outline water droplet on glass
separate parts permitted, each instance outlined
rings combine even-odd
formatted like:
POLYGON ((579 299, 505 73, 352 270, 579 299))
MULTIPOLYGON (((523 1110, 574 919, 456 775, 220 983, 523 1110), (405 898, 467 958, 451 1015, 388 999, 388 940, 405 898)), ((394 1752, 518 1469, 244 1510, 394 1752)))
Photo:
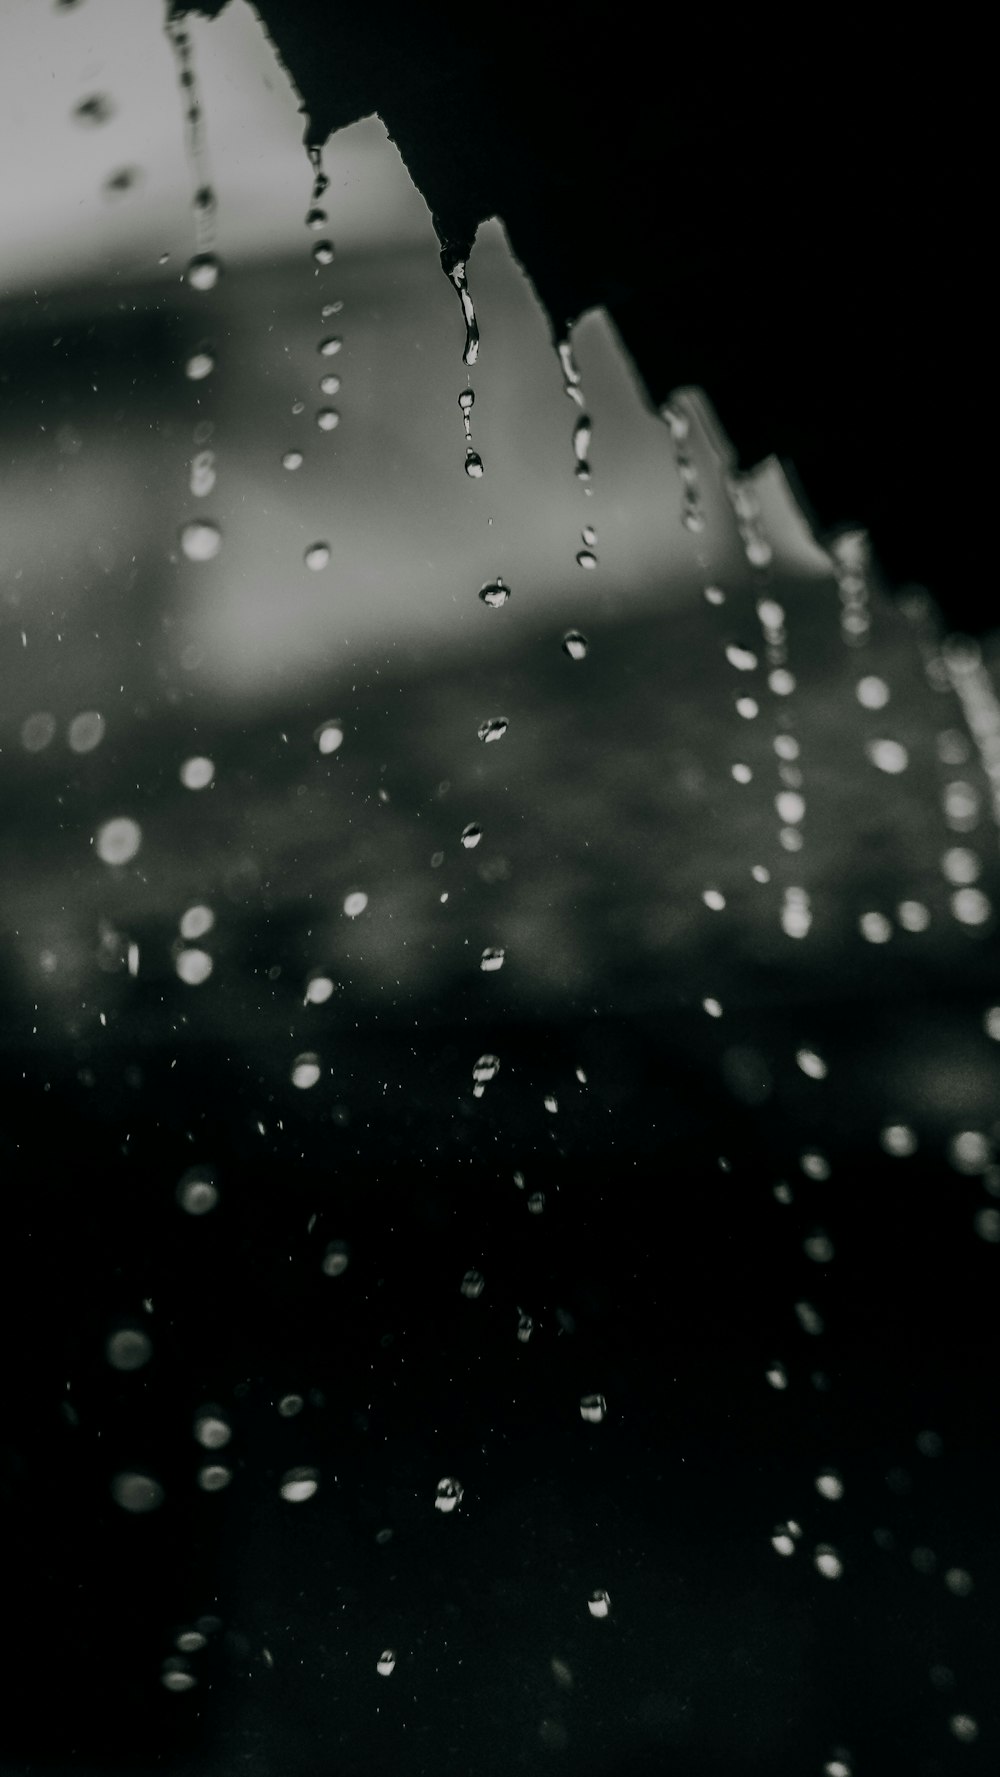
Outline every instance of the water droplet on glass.
POLYGON ((962 1743, 970 1744, 977 1739, 979 1731, 978 1724, 974 1718, 966 1713, 952 1715, 949 1722, 950 1730, 954 1737, 962 1743))
POLYGON ((302 414, 305 409, 305 402, 300 399, 296 399, 291 406, 291 410, 292 414, 297 416, 302 414))
POLYGON ((196 381, 203 380, 209 376, 216 367, 216 360, 212 352, 206 348, 200 348, 187 359, 184 366, 185 374, 189 380, 196 381))
POLYGON ((199 791, 207 787, 212 783, 215 773, 215 766, 212 760, 204 756, 194 756, 183 762, 179 774, 182 783, 188 790, 199 791))
POLYGON ((219 526, 214 521, 201 519, 190 521, 182 527, 180 534, 180 545, 185 557, 194 562, 206 562, 217 556, 222 545, 222 534, 219 526))
POLYGON ((458 397, 458 403, 463 412, 468 413, 474 405, 475 399, 474 391, 470 388, 461 391, 458 397))
POLYGON ((289 1503, 302 1503, 313 1497, 318 1489, 319 1481, 318 1472, 313 1466, 297 1466, 286 1471, 280 1483, 280 1496, 289 1503))
POLYGON ((525 1343, 530 1339, 534 1326, 533 1318, 529 1315, 525 1313, 520 1313, 518 1322, 517 1335, 519 1341, 525 1343))
POLYGON ((232 1438, 232 1428, 219 1409, 210 1407, 201 1409, 195 1418, 193 1430, 195 1439, 205 1448, 213 1450, 223 1448, 232 1438))
POLYGON ((758 657, 751 650, 736 644, 728 644, 725 649, 725 657, 733 667, 741 671, 752 671, 758 666, 758 657))
POLYGON ((100 743, 104 736, 106 725, 103 717, 97 711, 86 711, 80 713, 71 720, 68 729, 68 741, 71 751, 77 754, 84 754, 93 751, 100 743))
POLYGON ((499 1069, 500 1064, 498 1056, 490 1054, 482 1054, 473 1067, 473 1078, 476 1083, 481 1085, 492 1081, 499 1069))
POLYGON ((876 911, 868 911, 861 915, 858 922, 861 935, 866 941, 875 944, 882 944, 890 941, 892 934, 892 925, 886 916, 876 911))
POLYGON ((507 732, 508 722, 506 718, 497 717, 483 721, 478 730, 478 738, 485 743, 498 741, 507 732))
MULTIPOLYGON (((478 845, 482 837, 482 828, 476 823, 470 823, 462 830, 461 843, 467 849, 473 849, 478 845)), ((1000 1009, 998 1009, 998 1023, 1000 1023, 1000 1009)), ((1000 1040, 1000 1034, 997 1039, 1000 1040)))
POLYGON ((289 471, 294 471, 298 469, 302 466, 304 459, 303 453, 298 450, 290 450, 285 452, 282 458, 282 466, 289 471))
POLYGON ((118 1331, 109 1338, 105 1348, 107 1360, 112 1367, 121 1372, 128 1373, 137 1371, 148 1363, 152 1355, 152 1343, 148 1336, 139 1329, 126 1328, 118 1331))
POLYGON ((57 724, 54 716, 47 712, 40 712, 27 717, 21 728, 21 744, 29 753, 36 753, 43 750, 50 744, 56 733, 57 724))
POLYGON ((954 918, 960 923, 971 926, 983 925, 992 918, 992 904, 989 899, 981 890, 974 888, 964 888, 955 892, 950 898, 950 907, 954 918))
POLYGON ((277 1404, 278 1414, 284 1418, 296 1417, 304 1409, 304 1399, 300 1394, 290 1393, 280 1398, 277 1404))
POLYGON ((751 767, 744 763, 739 762, 732 765, 731 770, 731 774, 735 781, 741 784, 747 784, 751 782, 753 777, 753 773, 751 767))
POLYGON ((606 1400, 601 1394, 588 1394, 580 1398, 580 1415, 587 1422, 596 1424, 602 1422, 606 1415, 606 1400))
POLYGON ((325 542, 317 542, 307 548, 304 554, 304 560, 307 567, 314 571, 320 571, 329 564, 331 557, 330 545, 325 542))
POLYGON ((315 231, 321 229, 326 223, 328 219, 327 212, 320 207, 311 207, 306 214, 305 221, 306 226, 315 231))
POLYGON ((824 1323, 822 1317, 812 1304, 805 1301, 800 1301, 795 1304, 795 1314, 803 1331, 809 1335, 818 1337, 824 1330, 824 1323))
POLYGON ((182 1209, 190 1215, 201 1216, 213 1210, 218 1203, 219 1195, 212 1171, 204 1166, 191 1168, 183 1174, 176 1188, 176 1198, 182 1209))
POLYGON ((708 604, 715 606, 721 606, 725 601, 725 594, 721 588, 710 584, 703 589, 703 596, 708 604))
POLYGON ((180 934, 183 938, 190 941, 202 937, 215 926, 215 917, 210 908, 203 904, 195 904, 185 911, 179 923, 180 934))
POLYGON ((588 1610, 591 1616, 596 1619, 606 1618, 610 1610, 610 1597, 607 1591, 602 1589, 595 1589, 590 1595, 588 1602, 588 1610))
POLYGON ((722 911, 726 905, 725 897, 718 889, 710 888, 703 891, 701 898, 703 902, 711 911, 722 911))
POLYGON ((589 645, 587 640, 579 630, 568 630, 562 638, 562 649, 572 660, 577 661, 583 660, 587 654, 589 645))
POLYGON ((775 798, 775 807, 780 819, 784 822, 790 824, 801 822, 804 818, 806 813, 806 805, 805 800, 801 794, 795 791, 785 791, 778 794, 775 798))
POLYGON ((583 549, 576 553, 576 561, 579 566, 586 570, 594 570, 598 565, 598 559, 591 549, 583 549))
POLYGON ((112 1497, 121 1508, 134 1514, 142 1514, 156 1509, 163 1503, 164 1491, 159 1482, 147 1474, 135 1471, 122 1471, 115 1476, 111 1484, 112 1497))
POLYGON ((816 1547, 814 1554, 814 1564, 818 1572, 825 1577, 831 1579, 838 1579, 843 1574, 843 1562, 836 1550, 831 1545, 821 1544, 816 1547))
POLYGON ((755 699, 748 697, 741 697, 736 700, 735 706, 738 714, 743 718, 748 720, 756 717, 759 713, 759 706, 755 699))
POLYGON ((380 1655, 376 1663, 377 1672, 384 1677, 390 1676, 394 1671, 396 1663, 396 1653, 390 1649, 386 1649, 380 1655))
POLYGON ((496 580, 484 583, 479 592, 479 599, 491 608, 500 608, 507 603, 511 595, 511 589, 498 576, 496 580))
POLYGON ((334 983, 332 979, 324 974, 311 977, 306 986, 305 993, 305 1003, 310 1004, 323 1004, 331 997, 334 991, 334 983))
POLYGON ((361 915, 368 905, 368 894, 362 891, 353 891, 346 896, 343 903, 343 910, 346 916, 353 919, 361 915))
POLYGON ((340 352, 343 344, 342 338, 338 336, 329 336, 322 338, 317 349, 321 356, 330 357, 340 352))
POLYGON ((443 1477, 437 1485, 435 1500, 435 1508, 445 1513, 453 1512, 463 1497, 464 1489, 459 1481, 451 1477, 443 1477))
POLYGON ((949 1568, 944 1575, 944 1582, 947 1588, 953 1595, 961 1597, 968 1596, 974 1588, 972 1577, 966 1570, 959 1568, 949 1568))
POLYGON ((349 1264, 349 1253, 346 1243, 342 1240, 334 1240, 327 1245, 324 1255, 321 1268, 324 1274, 329 1277, 338 1277, 344 1274, 349 1264))
POLYGON ((784 668, 777 668, 768 675, 768 683, 770 688, 775 695, 790 696, 796 688, 796 681, 791 672, 784 668))
POLYGON ((481 1272, 475 1269, 470 1269, 463 1277, 460 1288, 463 1295, 470 1299, 475 1299, 482 1294, 485 1284, 485 1280, 481 1272))
POLYGON ((779 1391, 784 1391, 788 1385, 788 1376, 784 1365, 780 1361, 776 1361, 767 1368, 766 1378, 771 1387, 779 1391))
POLYGON ((878 676, 868 675, 858 681, 855 692, 858 702, 865 708, 872 710, 883 709, 890 699, 890 690, 885 681, 878 676))
POLYGON ((470 448, 466 450, 465 465, 465 472, 470 478, 477 479, 482 478, 484 471, 483 460, 477 452, 470 448))
POLYGON ((327 265, 333 262, 335 255, 333 243, 328 239, 315 243, 312 249, 312 255, 317 264, 327 265))
POLYGON ((211 291, 218 282, 221 271, 220 263, 215 253, 200 253, 193 256, 186 269, 186 280, 192 288, 200 292, 211 291))
POLYGON ((197 1681, 195 1675, 186 1667, 185 1663, 171 1656, 164 1663, 161 1672, 160 1682, 169 1691, 176 1694, 184 1693, 196 1687, 197 1681))
POLYGON ((72 112, 74 121, 84 126, 95 127, 105 123, 114 115, 114 106, 112 101, 106 94, 94 94, 78 102, 72 112))
POLYGON ((796 1062, 802 1072, 812 1079, 819 1080, 827 1078, 828 1068, 826 1062, 814 1051, 803 1048, 796 1052, 796 1062))
POLYGON ((502 968, 505 958, 505 950, 500 947, 490 947, 483 950, 480 962, 480 969, 484 972, 496 972, 502 968))
POLYGON ((175 966, 178 977, 188 986, 198 986, 208 980, 213 971, 213 959, 209 953, 199 948, 186 948, 179 951, 175 960, 175 966))
POLYGON ((116 817, 104 823, 97 831, 95 845, 98 855, 105 864, 120 866, 128 863, 135 857, 142 843, 142 834, 138 823, 128 817, 116 817))
POLYGON ((328 720, 322 724, 314 731, 314 739, 321 754, 328 755, 338 750, 344 740, 344 733, 338 721, 328 720))
POLYGON ((321 1076, 321 1068, 319 1057, 313 1052, 304 1052, 296 1057, 293 1063, 291 1074, 292 1083, 298 1090, 308 1090, 317 1084, 321 1076))
POLYGON ((867 754, 872 764, 885 773, 894 775, 902 772, 907 768, 909 761, 907 749, 895 740, 887 739, 878 739, 868 743, 866 749, 867 754))
MULTIPOLYGON (((197 498, 205 498, 210 494, 216 484, 215 456, 211 450, 198 451, 192 459, 190 467, 189 485, 192 495, 197 498)), ((210 559, 209 555, 191 559, 210 559)))
POLYGON ((316 424, 321 431, 330 432, 339 425, 340 417, 339 412, 331 408, 323 408, 317 411, 316 424))
POLYGON ((816 1489, 822 1497, 830 1501, 838 1501, 843 1497, 844 1489, 843 1480, 837 1472, 832 1470, 826 1470, 821 1472, 816 1476, 814 1484, 816 1489))
POLYGON ((333 396, 339 392, 341 385, 341 380, 338 375, 332 373, 324 375, 320 379, 319 386, 322 393, 328 396, 333 396))
POLYGON ((588 415, 581 415, 574 425, 572 438, 574 454, 576 461, 575 473, 580 480, 587 480, 590 476, 590 466, 587 459, 592 436, 592 423, 588 415))
POLYGON ((187 1630, 178 1634, 175 1639, 175 1645, 181 1653, 191 1653, 202 1651, 207 1645, 207 1638, 205 1634, 197 1630, 187 1630))

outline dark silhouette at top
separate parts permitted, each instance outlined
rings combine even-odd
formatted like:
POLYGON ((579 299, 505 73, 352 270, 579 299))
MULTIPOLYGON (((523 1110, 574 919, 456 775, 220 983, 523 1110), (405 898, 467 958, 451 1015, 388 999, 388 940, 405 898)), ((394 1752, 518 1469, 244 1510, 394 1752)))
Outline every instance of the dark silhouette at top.
MULTIPOLYGON (((993 626, 992 602, 982 598, 979 536, 991 442, 981 411, 985 353, 982 107, 975 49, 912 15, 901 32, 827 9, 802 21, 678 7, 660 16, 585 3, 569 9, 430 4, 260 0, 256 8, 303 101, 310 144, 371 113, 379 113, 432 212, 447 267, 467 256, 480 220, 499 216, 560 337, 571 320, 599 304, 610 312, 653 404, 683 385, 700 385, 714 402, 743 469, 774 452, 783 460, 820 534, 847 523, 867 526, 888 582, 928 584, 953 624, 980 632, 993 626)), ((227 0, 204 0, 174 11, 218 15, 227 0)))

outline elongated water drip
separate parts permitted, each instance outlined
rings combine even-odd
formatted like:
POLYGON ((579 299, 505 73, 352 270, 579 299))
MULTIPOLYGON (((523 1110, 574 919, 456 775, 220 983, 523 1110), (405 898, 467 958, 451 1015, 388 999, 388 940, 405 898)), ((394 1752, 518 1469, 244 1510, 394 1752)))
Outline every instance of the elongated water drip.
POLYGON ((589 481, 591 473, 588 456, 592 432, 592 424, 588 415, 582 414, 574 426, 573 435, 573 448, 576 461, 575 474, 580 481, 589 481))
POLYGON ((564 393, 580 407, 585 405, 581 387, 581 376, 574 359, 571 342, 568 336, 557 342, 557 353, 562 371, 564 393))
POLYGON ((463 354, 463 362, 470 367, 477 361, 479 351, 480 337, 474 305, 468 286, 465 260, 457 260, 449 267, 445 261, 446 274, 458 294, 466 326, 466 339, 463 354))

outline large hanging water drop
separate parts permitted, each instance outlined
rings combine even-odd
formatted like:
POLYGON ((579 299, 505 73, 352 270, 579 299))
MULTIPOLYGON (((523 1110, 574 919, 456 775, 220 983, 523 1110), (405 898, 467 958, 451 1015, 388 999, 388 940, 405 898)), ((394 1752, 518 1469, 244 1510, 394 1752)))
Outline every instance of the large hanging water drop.
POLYGON ((450 269, 445 261, 446 274, 458 294, 466 326, 466 338, 463 353, 464 364, 471 366, 477 361, 480 342, 480 337, 474 305, 467 283, 467 268, 465 259, 453 263, 450 269))
POLYGON ((335 257, 335 252, 332 241, 323 240, 316 243, 312 249, 312 256, 316 263, 322 265, 327 265, 332 263, 335 257))
POLYGON ((568 630, 562 640, 562 649, 573 661, 580 661, 584 659, 588 651, 589 645, 585 636, 579 630, 568 630))
POLYGON ((484 466, 482 458, 471 448, 467 450, 464 467, 468 477, 475 479, 481 479, 484 473, 484 466))
POLYGON ((508 719, 500 717, 495 717, 485 721, 479 726, 478 737, 482 742, 487 743, 499 741, 507 731, 508 725, 508 719))

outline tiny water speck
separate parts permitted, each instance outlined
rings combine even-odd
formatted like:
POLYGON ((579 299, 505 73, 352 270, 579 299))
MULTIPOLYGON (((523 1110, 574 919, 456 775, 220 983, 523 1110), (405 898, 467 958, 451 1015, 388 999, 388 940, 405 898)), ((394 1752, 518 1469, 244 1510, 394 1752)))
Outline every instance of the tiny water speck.
POLYGON ((219 553, 222 543, 222 535, 220 527, 213 520, 199 519, 190 521, 182 527, 179 538, 181 550, 188 560, 195 562, 206 562, 215 558, 219 553))

